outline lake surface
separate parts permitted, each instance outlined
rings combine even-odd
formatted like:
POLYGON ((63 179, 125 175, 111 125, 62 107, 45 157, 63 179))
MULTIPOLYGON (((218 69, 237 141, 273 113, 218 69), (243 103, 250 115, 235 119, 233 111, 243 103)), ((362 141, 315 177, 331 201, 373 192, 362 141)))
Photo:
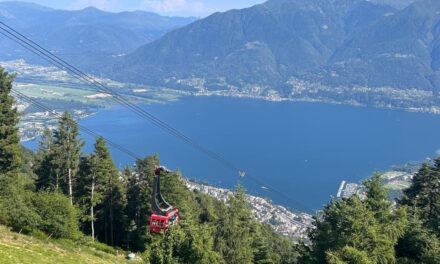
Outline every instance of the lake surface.
MULTIPOLYGON (((209 149, 219 153, 254 177, 288 195, 291 200, 264 189, 245 178, 240 181, 250 192, 272 198, 275 202, 300 210, 318 209, 335 195, 342 180, 357 182, 366 178, 377 170, 385 170, 394 165, 416 160, 422 160, 429 156, 434 156, 440 145, 440 116, 399 111, 313 103, 281 102, 270 102, 258 100, 217 97, 186 97, 177 102, 143 106, 143 108, 209 149)), ((142 156, 158 153, 163 164, 173 169, 180 169, 185 176, 225 187, 232 187, 236 185, 239 177, 220 164, 149 123, 122 107, 114 107, 79 122, 83 125, 142 156)), ((116 150, 111 150, 117 165, 122 167, 126 164, 133 164, 133 159, 116 150)), ((85 136, 88 142, 85 151, 92 151, 93 139, 85 136)))

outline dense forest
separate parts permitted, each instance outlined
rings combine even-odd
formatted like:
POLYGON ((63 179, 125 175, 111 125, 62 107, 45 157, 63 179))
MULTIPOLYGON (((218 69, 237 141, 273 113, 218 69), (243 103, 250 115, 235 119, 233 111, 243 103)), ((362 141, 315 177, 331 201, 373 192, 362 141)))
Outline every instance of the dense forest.
POLYGON ((76 122, 67 111, 61 116, 57 130, 47 130, 41 138, 38 150, 34 152, 23 148, 20 144, 18 129, 19 114, 14 107, 14 98, 10 95, 14 77, 0 68, 0 224, 7 226, 16 232, 53 239, 68 239, 85 245, 115 248, 128 252, 139 252, 144 263, 225 263, 236 264, 257 263, 261 264, 278 263, 440 263, 440 158, 432 164, 425 164, 414 177, 412 185, 400 200, 389 202, 386 189, 382 185, 378 173, 364 183, 366 191, 365 197, 353 196, 349 198, 331 201, 316 218, 314 225, 309 234, 310 242, 306 244, 297 244, 275 233, 268 227, 257 222, 253 217, 243 188, 238 186, 226 204, 197 191, 192 192, 187 189, 182 175, 178 172, 163 174, 163 192, 169 202, 179 208, 182 218, 179 225, 172 228, 164 234, 150 234, 148 228, 151 206, 152 187, 155 167, 161 163, 157 156, 137 160, 135 165, 118 170, 113 161, 104 138, 96 138, 93 153, 85 154, 82 150, 84 143, 79 136, 80 131, 76 122))

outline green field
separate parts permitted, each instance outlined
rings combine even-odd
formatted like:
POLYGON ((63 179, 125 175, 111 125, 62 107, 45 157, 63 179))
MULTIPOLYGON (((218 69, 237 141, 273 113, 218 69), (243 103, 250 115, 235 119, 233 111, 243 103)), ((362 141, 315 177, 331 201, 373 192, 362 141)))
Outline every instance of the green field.
POLYGON ((390 183, 384 185, 385 188, 391 190, 404 190, 410 187, 410 183, 409 182, 397 181, 396 182, 390 183))
POLYGON ((75 242, 67 240, 57 240, 39 239, 32 237, 11 232, 5 226, 0 226, 0 263, 5 264, 61 264, 75 264, 79 263, 90 264, 119 263, 139 263, 139 261, 127 261, 125 258, 125 252, 118 256, 104 252, 95 248, 77 245, 75 242))
MULTIPOLYGON (((94 105, 99 105, 108 106, 108 102, 113 100, 108 97, 98 97, 103 94, 89 87, 77 86, 79 87, 67 87, 62 85, 58 85, 23 83, 17 83, 15 87, 16 90, 24 94, 33 98, 38 98, 44 100, 66 101, 70 102, 74 101, 93 106, 94 105)), ((123 89, 118 92, 133 103, 142 103, 146 104, 155 103, 161 103, 179 100, 181 95, 174 90, 164 89, 157 90, 155 89, 148 89, 144 92, 127 94, 125 93, 133 91, 130 89, 123 89)))
POLYGON ((46 85, 34 84, 29 84, 19 83, 15 86, 17 90, 26 95, 34 98, 38 98, 50 100, 57 100, 76 101, 84 103, 89 103, 98 101, 95 99, 88 99, 87 96, 91 96, 98 93, 91 90, 76 88, 72 88, 57 86, 46 85))

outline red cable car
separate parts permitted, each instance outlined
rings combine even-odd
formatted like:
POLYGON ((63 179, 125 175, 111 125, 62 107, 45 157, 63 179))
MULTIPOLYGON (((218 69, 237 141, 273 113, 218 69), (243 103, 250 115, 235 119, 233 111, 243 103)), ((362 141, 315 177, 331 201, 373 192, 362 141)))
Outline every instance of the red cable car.
POLYGON ((155 177, 153 182, 152 203, 152 208, 153 212, 150 218, 150 233, 166 233, 167 229, 168 228, 173 225, 178 224, 179 218, 179 209, 175 208, 166 202, 161 193, 160 188, 160 175, 163 171, 168 173, 171 172, 164 167, 158 167, 155 171, 155 177))

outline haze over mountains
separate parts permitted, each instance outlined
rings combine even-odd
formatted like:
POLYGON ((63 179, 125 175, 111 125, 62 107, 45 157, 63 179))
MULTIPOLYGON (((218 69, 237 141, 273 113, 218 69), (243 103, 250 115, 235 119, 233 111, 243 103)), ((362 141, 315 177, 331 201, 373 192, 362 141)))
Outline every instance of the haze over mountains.
MULTIPOLYGON (((168 34, 158 40, 143 46, 133 53, 123 57, 116 63, 111 74, 127 81, 190 88, 196 87, 211 90, 238 90, 243 89, 261 94, 276 93, 283 97, 291 97, 300 92, 317 89, 314 94, 335 94, 326 96, 336 100, 340 97, 361 97, 360 102, 370 101, 372 96, 380 97, 383 104, 388 104, 386 97, 402 90, 415 89, 416 97, 427 104, 432 104, 432 94, 426 94, 422 91, 436 92, 439 86, 440 44, 440 0, 420 0, 402 9, 383 4, 383 1, 343 0, 271 0, 266 3, 245 9, 214 14, 168 34), (371 89, 380 88, 380 95, 359 95, 359 89, 371 89), (332 87, 345 90, 333 91, 332 87)), ((402 102, 413 94, 400 94, 395 98, 402 102)))
POLYGON ((264 4, 241 10, 234 10, 224 13, 218 13, 169 34, 159 40, 145 46, 125 58, 126 62, 123 67, 132 65, 135 69, 132 73, 144 76, 158 77, 162 74, 166 77, 175 75, 185 77, 192 75, 211 78, 224 77, 233 82, 251 82, 271 84, 297 73, 310 71, 326 64, 337 50, 342 48, 348 38, 353 38, 369 26, 382 19, 386 15, 397 11, 389 6, 377 5, 364 1, 292 0, 271 0, 264 4), (142 67, 149 70, 143 72, 142 67))
MULTIPOLYGON (((119 80, 143 85, 162 86, 199 92, 229 95, 242 95, 307 100, 330 101, 354 104, 365 104, 386 107, 416 108, 425 111, 440 111, 440 98, 437 91, 440 86, 440 0, 270 0, 265 3, 244 9, 214 14, 204 19, 163 17, 152 13, 138 12, 108 13, 92 8, 76 11, 55 10, 37 5, 12 2, 0 2, 0 18, 30 37, 83 69, 119 80)), ((29 59, 28 55, 9 41, 0 38, 1 60, 22 57, 29 59)))
MULTIPOLYGON (((0 2, 0 20, 10 25, 43 46, 53 51, 77 65, 100 67, 92 62, 98 60, 99 62, 106 61, 112 56, 131 52, 140 46, 158 38, 172 30, 193 22, 196 18, 165 17, 152 13, 139 11, 133 12, 111 13, 102 11, 92 7, 76 11, 57 10, 35 4, 22 2, 0 2)), ((1 36, 0 41, 0 49, 5 52, 0 52, 0 59, 22 58, 32 58, 24 49, 1 36)))

